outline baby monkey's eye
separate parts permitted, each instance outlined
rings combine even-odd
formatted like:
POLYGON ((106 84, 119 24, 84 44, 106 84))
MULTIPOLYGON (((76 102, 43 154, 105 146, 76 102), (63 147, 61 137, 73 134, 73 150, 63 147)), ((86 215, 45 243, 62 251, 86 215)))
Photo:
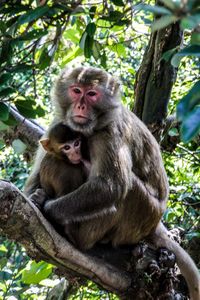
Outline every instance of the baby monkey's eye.
POLYGON ((62 148, 67 151, 70 150, 71 146, 70 148, 70 145, 66 145, 62 148))
POLYGON ((80 140, 76 140, 74 143, 74 147, 78 147, 80 144, 80 140))
POLYGON ((75 88, 73 89, 74 93, 79 94, 81 93, 81 90, 79 88, 75 88))
POLYGON ((90 96, 95 96, 97 93, 94 91, 89 91, 87 94, 90 96))

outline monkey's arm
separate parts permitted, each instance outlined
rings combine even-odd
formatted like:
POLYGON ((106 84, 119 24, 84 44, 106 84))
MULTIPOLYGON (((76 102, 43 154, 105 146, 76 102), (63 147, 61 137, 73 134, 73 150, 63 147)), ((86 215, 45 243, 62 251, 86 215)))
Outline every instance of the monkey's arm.
POLYGON ((115 181, 115 183, 102 177, 96 177, 83 184, 83 185, 73 192, 66 195, 55 200, 50 200, 45 202, 44 207, 44 211, 47 216, 51 219, 55 220, 58 224, 66 224, 71 221, 80 221, 85 220, 107 213, 112 213, 116 211, 116 207, 115 206, 116 200, 120 198, 122 193, 122 188, 115 181))

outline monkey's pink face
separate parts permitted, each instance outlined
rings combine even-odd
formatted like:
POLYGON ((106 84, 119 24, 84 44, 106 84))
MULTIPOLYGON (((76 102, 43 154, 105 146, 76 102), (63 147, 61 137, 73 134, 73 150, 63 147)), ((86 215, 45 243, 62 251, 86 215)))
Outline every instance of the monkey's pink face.
POLYGON ((84 124, 88 122, 90 120, 90 116, 92 109, 93 105, 101 100, 101 93, 97 88, 89 86, 84 87, 80 85, 73 85, 69 87, 69 95, 72 102, 73 107, 72 108, 72 117, 75 122, 80 124, 84 124))

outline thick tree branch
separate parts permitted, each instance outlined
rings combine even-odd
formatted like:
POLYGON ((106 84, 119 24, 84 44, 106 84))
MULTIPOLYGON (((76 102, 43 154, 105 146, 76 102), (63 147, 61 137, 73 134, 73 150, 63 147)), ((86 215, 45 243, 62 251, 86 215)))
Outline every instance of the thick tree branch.
POLYGON ((41 260, 41 259, 52 263, 62 270, 66 268, 77 277, 83 276, 92 279, 97 283, 109 290, 116 292, 116 286, 118 291, 125 291, 130 286, 131 282, 130 277, 116 269, 101 262, 101 260, 82 253, 69 244, 65 238, 61 237, 44 217, 34 204, 29 201, 15 186, 5 181, 0 181, 0 199, 1 203, 0 220, 0 226, 2 233, 24 245, 31 257, 41 260))
POLYGON ((118 249, 114 249, 109 246, 104 245, 100 245, 91 250, 86 253, 82 253, 74 247, 63 237, 59 235, 48 221, 44 217, 41 213, 15 186, 8 182, 4 181, 0 181, 0 202, 1 207, 0 216, 0 229, 1 233, 18 242, 24 246, 31 257, 37 260, 44 260, 57 266, 60 273, 70 280, 72 279, 78 282, 84 280, 85 278, 90 279, 98 284, 103 288, 117 294, 123 299, 147 299, 147 294, 153 297, 166 294, 170 285, 174 291, 176 279, 174 273, 174 257, 171 258, 171 254, 165 255, 165 259, 162 261, 163 253, 157 252, 143 245, 118 249), (145 271, 151 279, 151 285, 144 277, 145 271), (163 280, 165 280, 165 284, 163 286, 163 280), (166 260, 168 265, 166 266, 166 260))

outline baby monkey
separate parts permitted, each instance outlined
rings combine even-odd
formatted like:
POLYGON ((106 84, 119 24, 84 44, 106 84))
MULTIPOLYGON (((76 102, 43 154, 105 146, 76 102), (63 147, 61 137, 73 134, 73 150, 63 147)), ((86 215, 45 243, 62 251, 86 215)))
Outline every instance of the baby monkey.
MULTIPOLYGON (((89 152, 87 146, 87 141, 85 137, 79 133, 70 129, 70 128, 62 123, 58 123, 50 129, 47 138, 40 140, 40 144, 47 151, 40 165, 40 179, 41 189, 36 190, 34 194, 30 196, 31 201, 35 203, 38 208, 42 209, 44 202, 53 199, 63 196, 77 189, 87 180, 90 170, 89 152)), ((68 224, 63 227, 56 226, 57 230, 62 233, 64 229, 64 234, 68 236, 69 240, 73 243, 75 243, 72 237, 75 234, 73 229, 77 230, 78 222, 76 226, 68 224)))
POLYGON ((69 193, 73 191, 82 185, 86 181, 89 174, 90 168, 89 155, 89 151, 87 151, 87 141, 85 137, 79 133, 72 130, 67 126, 61 123, 56 123, 50 130, 47 138, 40 140, 41 144, 46 151, 47 152, 41 163, 40 170, 40 180, 41 186, 44 190, 47 195, 47 198, 51 199, 59 197, 69 193))

